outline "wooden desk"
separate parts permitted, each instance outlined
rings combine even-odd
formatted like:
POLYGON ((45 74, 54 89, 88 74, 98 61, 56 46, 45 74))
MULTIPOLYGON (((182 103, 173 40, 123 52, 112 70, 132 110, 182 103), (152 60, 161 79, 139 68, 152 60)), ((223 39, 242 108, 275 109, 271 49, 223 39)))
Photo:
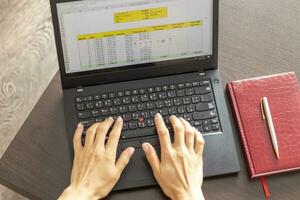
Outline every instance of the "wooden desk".
MULTIPOLYGON (((299 13, 300 7, 300 2, 293 0, 268 0, 264 1, 254 0, 250 1, 246 0, 225 0, 220 2, 220 23, 219 64, 222 76, 224 81, 289 71, 296 71, 299 79, 300 71, 300 29, 299 25, 300 17, 299 13)), ((57 74, 0 161, 0 182, 10 188, 31 199, 55 200, 68 183, 71 164, 66 135, 62 101, 62 94, 58 75, 57 74)), ((203 190, 207 200, 258 199, 264 199, 259 181, 249 181, 238 138, 236 140, 241 166, 241 172, 237 175, 232 175, 204 180, 203 190)), ((299 199, 300 172, 292 173, 274 176, 267 179, 274 200, 292 200, 299 199)), ((107 199, 141 199, 145 200, 160 199, 166 199, 158 187, 149 187, 149 188, 113 193, 107 199)))

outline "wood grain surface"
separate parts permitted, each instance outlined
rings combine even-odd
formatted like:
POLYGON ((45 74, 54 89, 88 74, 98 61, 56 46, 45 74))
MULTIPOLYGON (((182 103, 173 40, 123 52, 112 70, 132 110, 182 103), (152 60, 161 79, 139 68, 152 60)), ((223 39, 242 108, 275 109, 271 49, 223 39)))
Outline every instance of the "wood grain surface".
MULTIPOLYGON (((48 0, 0 0, 0 108, 0 155, 2 155, 12 140, 57 70, 57 62, 48 0)), ((296 71, 300 76, 300 1, 296 0, 250 0, 220 0, 219 64, 222 76, 225 81, 289 71, 296 71)), ((271 178, 271 187, 276 189, 283 185, 282 193, 278 193, 278 199, 293 199, 297 193, 297 186, 288 190, 290 175, 284 175, 280 177, 280 182, 276 182, 278 177, 271 178)), ((209 179, 204 182, 204 192, 213 193, 213 188, 219 189, 221 194, 228 194, 224 199, 230 199, 230 193, 235 194, 240 191, 234 191, 234 187, 226 187, 222 181, 217 179, 209 179)), ((246 188, 249 184, 259 189, 260 185, 249 182, 246 175, 237 180, 233 178, 228 183, 235 185, 242 185, 246 188)), ((0 199, 23 199, 19 196, 0 186, 0 199)), ((246 190, 239 196, 248 200, 252 190, 246 190)), ((211 199, 223 199, 215 196, 210 194, 211 199)), ((16 176, 14 181, 20 183, 16 176)), ((136 195, 131 193, 128 197, 136 195)), ((46 189, 40 188, 40 192, 46 189)), ((10 186, 15 183, 6 184, 10 186)), ((50 196, 52 194, 44 193, 50 196)), ((241 161, 244 168, 243 160, 241 161)))
MULTIPOLYGON (((1 157, 39 98, 57 70, 57 62, 55 50, 53 31, 48 0, 1 0, 0 3, 0 157, 1 157)), ((0 199, 20 199, 22 198, 0 186, 0 199)))

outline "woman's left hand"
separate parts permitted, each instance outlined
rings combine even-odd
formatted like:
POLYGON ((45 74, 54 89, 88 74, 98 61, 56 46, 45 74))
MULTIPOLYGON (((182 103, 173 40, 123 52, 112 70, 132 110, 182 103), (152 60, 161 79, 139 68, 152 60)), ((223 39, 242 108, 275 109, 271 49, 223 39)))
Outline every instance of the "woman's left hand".
POLYGON ((105 139, 110 128, 114 122, 114 119, 110 118, 101 123, 97 123, 91 126, 87 131, 85 144, 83 147, 81 143, 81 138, 83 130, 83 125, 79 124, 74 136, 74 160, 71 178, 71 184, 64 192, 59 199, 60 200, 72 199, 73 200, 97 200, 103 198, 108 195, 119 179, 123 170, 127 165, 134 152, 134 148, 130 147, 123 151, 118 160, 116 162, 117 147, 123 125, 123 121, 121 117, 118 117, 110 134, 107 142, 105 145, 105 139))

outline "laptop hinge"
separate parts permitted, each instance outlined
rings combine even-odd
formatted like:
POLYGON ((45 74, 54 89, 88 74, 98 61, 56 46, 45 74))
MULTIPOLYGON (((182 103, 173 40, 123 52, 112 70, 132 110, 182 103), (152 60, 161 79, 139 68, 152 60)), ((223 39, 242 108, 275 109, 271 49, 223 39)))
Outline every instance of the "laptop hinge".
POLYGON ((76 92, 81 93, 83 92, 83 88, 84 87, 80 86, 76 88, 76 92))

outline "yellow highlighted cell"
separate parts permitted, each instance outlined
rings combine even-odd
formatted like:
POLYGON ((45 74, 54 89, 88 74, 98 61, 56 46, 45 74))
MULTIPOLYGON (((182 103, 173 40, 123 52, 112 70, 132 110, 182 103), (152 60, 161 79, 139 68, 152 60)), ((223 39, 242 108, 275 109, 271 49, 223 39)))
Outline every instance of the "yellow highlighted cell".
POLYGON ((130 11, 124 12, 115 13, 114 16, 114 22, 117 23, 126 23, 130 22, 146 20, 155 19, 164 18, 168 17, 168 11, 167 7, 159 7, 157 8, 151 8, 147 9, 130 11))
POLYGON ((152 32, 156 31, 167 30, 192 27, 199 26, 200 28, 203 24, 203 22, 202 20, 198 20, 198 21, 185 22, 181 23, 170 24, 154 26, 150 26, 146 27, 136 28, 121 30, 106 32, 96 33, 81 35, 77 36, 77 40, 81 40, 98 39, 102 38, 109 37, 124 35, 129 35, 141 33, 146 32, 152 32))

